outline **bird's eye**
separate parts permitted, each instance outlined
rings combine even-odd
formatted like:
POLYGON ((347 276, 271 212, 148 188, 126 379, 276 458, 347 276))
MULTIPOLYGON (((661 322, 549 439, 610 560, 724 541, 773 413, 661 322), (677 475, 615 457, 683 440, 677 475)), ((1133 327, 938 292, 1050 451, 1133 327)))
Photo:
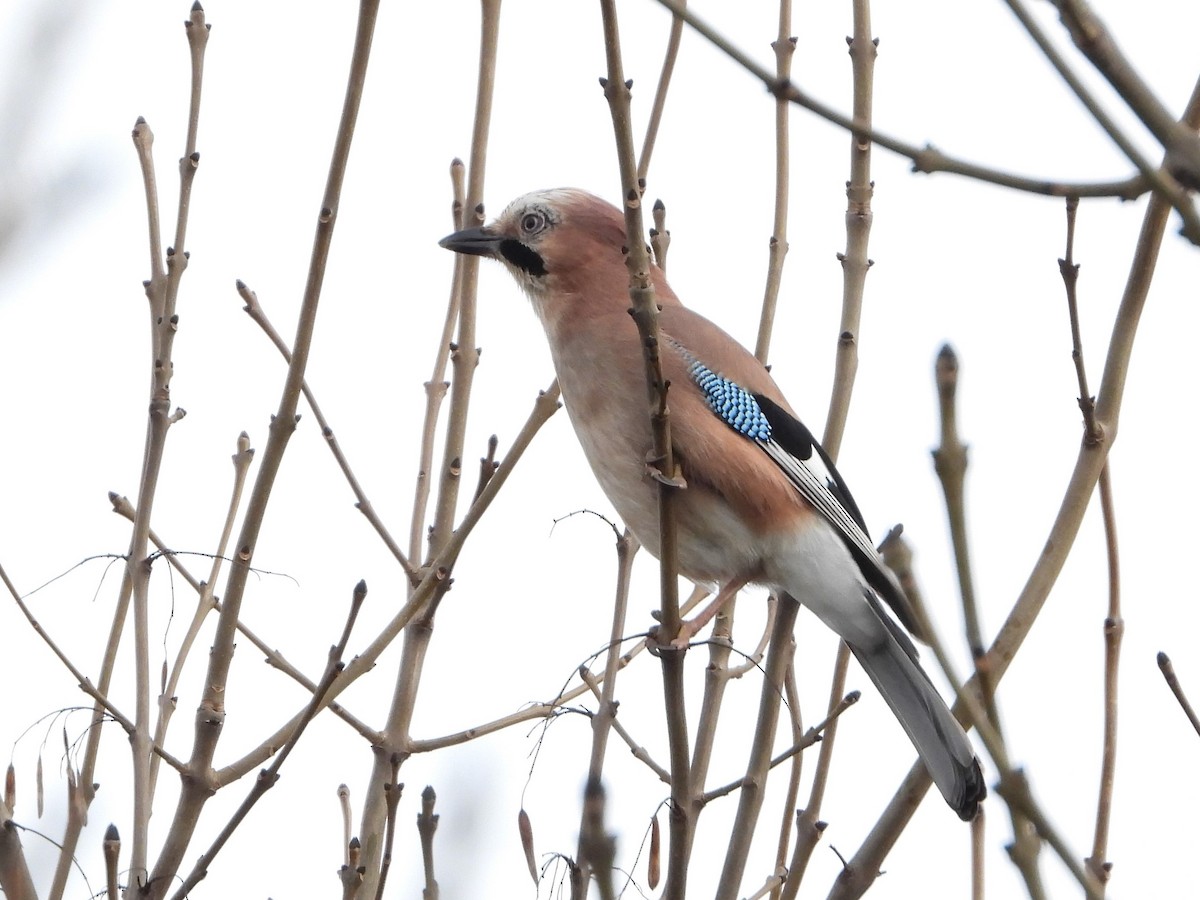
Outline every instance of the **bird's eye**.
POLYGON ((544 214, 538 211, 528 211, 522 217, 520 223, 521 231, 527 235, 533 235, 543 230, 546 224, 546 218, 544 214))

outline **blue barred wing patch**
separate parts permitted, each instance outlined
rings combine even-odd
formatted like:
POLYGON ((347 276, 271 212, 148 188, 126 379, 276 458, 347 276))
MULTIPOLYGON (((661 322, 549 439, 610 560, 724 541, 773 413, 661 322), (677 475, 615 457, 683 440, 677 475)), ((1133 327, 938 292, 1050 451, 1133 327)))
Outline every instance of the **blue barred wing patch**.
POLYGON ((763 442, 771 441, 771 426, 755 398, 746 390, 734 382, 717 374, 701 362, 693 358, 689 362, 688 373, 704 395, 708 406, 728 425, 746 437, 763 442))

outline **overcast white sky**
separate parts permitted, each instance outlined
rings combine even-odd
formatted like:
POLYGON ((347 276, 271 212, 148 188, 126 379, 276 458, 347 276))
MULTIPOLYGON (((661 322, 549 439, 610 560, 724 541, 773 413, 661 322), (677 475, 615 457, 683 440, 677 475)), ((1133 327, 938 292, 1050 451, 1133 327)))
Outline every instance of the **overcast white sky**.
MULTIPOLYGON (((150 121, 166 220, 173 220, 189 77, 180 3, 129 1, 62 5, 71 32, 47 71, 34 62, 49 52, 30 32, 45 5, 21 0, 0 10, 0 224, 20 222, 0 258, 0 563, 27 592, 86 559, 127 549, 128 525, 109 511, 106 491, 135 495, 147 399, 144 198, 129 133, 138 115, 150 121)), ((941 499, 927 453, 937 440, 932 360, 948 340, 962 360, 960 429, 971 446, 969 515, 985 627, 993 633, 1042 548, 1075 458, 1081 429, 1057 257, 1064 251, 1061 200, 1019 196, 946 175, 915 176, 893 155, 874 155, 875 211, 860 370, 840 465, 876 537, 903 521, 917 552, 917 570, 943 633, 960 633, 941 499)), ((200 555, 212 549, 224 514, 236 434, 264 443, 285 367, 242 310, 233 285, 247 281, 284 335, 292 335, 354 30, 351 4, 210 2, 211 31, 172 397, 188 417, 172 430, 154 527, 177 550, 200 555)), ((478 4, 384 4, 322 303, 308 378, 372 501, 405 543, 423 398, 449 287, 452 256, 435 245, 450 230, 448 162, 468 153, 475 84, 478 4)), ((1115 898, 1179 895, 1195 844, 1195 736, 1163 686, 1154 654, 1173 656, 1185 684, 1200 692, 1199 618, 1191 573, 1195 468, 1196 249, 1168 235, 1134 355, 1120 437, 1112 458, 1128 625, 1122 665, 1121 744, 1110 852, 1115 898)), ((477 532, 441 610, 414 730, 430 738, 504 715, 530 700, 550 699, 607 634, 613 569, 610 532, 593 518, 554 519, 581 508, 610 511, 559 414, 533 448, 477 532)), ((913 142, 1033 176, 1103 180, 1132 172, 1039 56, 1002 3, 877 4, 877 127, 913 142)), ((649 197, 664 199, 672 233, 671 282, 683 299, 753 346, 771 231, 774 108, 768 94, 722 55, 687 33, 649 182, 649 197)), ((274 646, 315 674, 334 639, 352 586, 365 577, 371 591, 352 649, 363 646, 403 596, 403 579, 353 505, 309 413, 292 439, 255 563, 270 572, 251 584, 245 617, 274 646)), ((573 185, 613 198, 619 192, 608 114, 595 78, 604 73, 595 5, 547 1, 506 4, 486 191, 488 209, 534 188, 573 185)), ((1012 753, 1079 855, 1087 855, 1100 759, 1101 636, 1106 597, 1099 516, 1086 520, 1079 545, 999 695, 1012 753)), ((793 119, 791 244, 774 342, 773 372, 818 433, 826 410, 840 302, 848 136, 797 110, 793 119)), ((439 791, 442 896, 518 896, 529 889, 514 822, 538 732, 521 728, 404 766, 402 858, 391 877, 395 897, 420 886, 412 831, 420 790, 427 782, 439 791)), ((369 751, 332 717, 322 717, 248 827, 287 822, 249 850, 230 848, 200 890, 296 898, 332 893, 341 859, 335 789, 344 780, 359 801, 369 751)), ((9 674, 0 707, 0 746, 11 747, 20 780, 18 818, 57 836, 64 789, 60 723, 38 717, 86 701, 9 603, 0 603, 0 655, 9 674), (47 818, 34 823, 33 768, 44 738, 47 818)), ((504 451, 552 373, 538 324, 498 266, 485 268, 480 289, 479 340, 484 350, 470 421, 469 475, 490 433, 504 451)), ((915 758, 899 728, 858 668, 864 699, 844 720, 825 814, 827 843, 850 855, 915 758)), ((1167 0, 1096 7, 1160 97, 1176 112, 1195 81, 1200 8, 1167 0)), ((1081 313, 1093 386, 1145 203, 1086 202, 1079 211, 1081 313)), ((880 898, 964 896, 968 832, 936 797, 928 798, 872 894, 880 898)), ((542 851, 573 852, 588 729, 580 716, 558 722, 549 734, 524 799, 542 851)), ((119 564, 94 558, 30 599, 43 624, 94 674, 120 577, 119 564)), ((849 109, 849 4, 798 5, 794 79, 819 99, 849 109)), ((219 765, 248 751, 304 698, 243 644, 219 765)), ((635 111, 643 124, 662 57, 669 18, 653 1, 621 4, 635 111)), ((614 747, 610 823, 630 866, 645 823, 666 789, 614 747)), ((127 745, 114 729, 81 861, 99 891, 99 842, 108 820, 127 828, 127 745)), ((625 677, 621 717, 658 758, 665 759, 656 666, 648 658, 625 677)), ((697 9, 767 66, 778 14, 773 4, 698 4, 697 9)), ((798 660, 808 721, 815 721, 826 696, 834 639, 807 615, 798 660)), ((156 635, 174 647, 193 599, 181 580, 155 569, 156 635)), ((715 766, 714 781, 735 778, 759 683, 737 684, 726 728, 734 751, 715 766)), ((1023 892, 1002 846, 1010 839, 1001 806, 989 803, 989 863, 994 898, 1023 892)), ((396 654, 386 655, 375 677, 355 686, 345 703, 377 725, 382 720, 396 654)), ((630 630, 643 630, 657 604, 654 563, 641 560, 630 630)), ((802 896, 823 897, 840 864, 826 845, 816 852, 802 896)), ((170 744, 186 756, 199 674, 183 688, 170 744)), ((763 605, 756 593, 738 606, 742 639, 752 645, 763 605)), ((249 785, 222 793, 203 821, 209 835, 249 785)), ((42 840, 23 837, 46 884, 53 855, 42 840)), ((698 854, 695 884, 707 884, 723 851, 698 854)), ((1052 895, 1074 890, 1055 861, 1045 862, 1052 895)), ((752 860, 744 892, 768 872, 769 850, 752 860)), ((692 653, 693 699, 699 698, 705 651, 692 653)), ((132 708, 130 665, 116 701, 132 708)), ((168 775, 155 824, 170 818, 168 775)), ((87 714, 65 720, 72 738, 87 714)))

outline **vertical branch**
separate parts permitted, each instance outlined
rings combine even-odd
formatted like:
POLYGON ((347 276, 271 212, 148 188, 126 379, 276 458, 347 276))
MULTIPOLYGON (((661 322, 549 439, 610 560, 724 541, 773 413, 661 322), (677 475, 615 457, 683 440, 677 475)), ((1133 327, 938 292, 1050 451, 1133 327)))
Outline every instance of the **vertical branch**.
MULTIPOLYGON (((867 249, 873 214, 871 207, 873 192, 870 170, 872 143, 865 134, 853 132, 851 138, 850 177, 847 183, 846 251, 838 256, 843 268, 843 303, 833 385, 823 444, 830 456, 836 460, 844 430, 857 367, 857 344, 866 276, 872 261, 868 258, 867 249)), ((872 37, 869 0, 853 0, 853 36, 847 38, 853 73, 853 118, 856 123, 870 128, 872 120, 874 62, 877 54, 877 41, 872 37)))
POLYGON ((588 864, 574 869, 571 874, 572 900, 586 900, 589 885, 588 872, 593 873, 601 900, 617 900, 618 896, 613 879, 615 852, 615 839, 605 829, 606 792, 601 782, 589 780, 584 790, 583 819, 580 837, 580 852, 581 862, 586 859, 588 864))
MULTIPOLYGON (((67 808, 67 820, 48 898, 52 900, 62 900, 81 833, 87 818, 87 811, 94 797, 95 774, 105 713, 103 706, 98 700, 93 707, 79 778, 67 808)), ((96 685, 99 696, 108 697, 120 643, 132 595, 132 582, 126 565, 115 606, 96 685)))
MULTIPOLYGON (((711 638, 708 642, 709 660, 705 670, 705 680, 690 767, 690 779, 698 788, 689 799, 688 816, 693 838, 705 801, 699 790, 707 781, 721 708, 732 673, 729 664, 733 644, 732 627, 737 602, 735 596, 717 613, 711 638)), ((775 607, 776 601, 772 598, 769 602, 775 607)))
MULTIPOLYGON (((249 436, 243 431, 237 441, 237 451, 232 457, 234 468, 234 482, 224 524, 214 552, 208 578, 200 585, 195 611, 182 640, 168 676, 159 694, 158 715, 153 741, 155 746, 164 746, 167 730, 176 708, 176 690, 191 649, 209 613, 215 609, 214 591, 227 551, 254 452, 249 443, 249 436)), ((151 760, 150 787, 152 796, 155 789, 160 760, 157 755, 151 760)))
POLYGON ((1160 141, 1166 156, 1164 168, 1175 172, 1179 180, 1194 187, 1200 180, 1200 144, 1194 130, 1176 120, 1125 56, 1102 22, 1085 0, 1052 0, 1061 20, 1077 47, 1092 63, 1145 126, 1160 141))
MULTIPOLYGON (((1176 202, 1183 199, 1183 190, 1178 182, 1166 169, 1156 166, 1140 152, 1136 144, 1121 128, 1075 72, 1021 0, 1004 0, 1046 58, 1099 125, 1154 189, 1176 202)), ((1068 30, 1075 34, 1068 21, 1067 3, 1058 0, 1054 3, 1059 9, 1068 30)), ((1185 222, 1185 229, 1191 233, 1191 240, 1196 241, 1195 230, 1187 214, 1181 209, 1185 222)), ((1121 85, 1113 84, 1124 99, 1128 99, 1121 85)), ((1122 58, 1121 63, 1127 71, 1133 72, 1122 58)), ((1168 116, 1163 108, 1158 104, 1159 111, 1168 116)), ((1186 210, 1187 200, 1181 204, 1186 210)), ((1164 137, 1164 147, 1168 146, 1164 137)), ((1081 47, 1086 54, 1088 49, 1081 47)))
MULTIPOLYGON (((428 503, 436 426, 441 406, 450 385, 444 379, 451 346, 451 336, 458 317, 461 294, 461 269, 456 263, 446 314, 430 380, 425 382, 426 404, 421 434, 420 457, 411 520, 408 558, 414 562, 420 559, 428 503)), ((452 185, 452 217, 454 230, 463 228, 465 202, 465 165, 456 157, 451 164, 450 172, 452 185)))
MULTIPOLYGON (((1085 511, 1117 432, 1129 362, 1171 209, 1170 201, 1155 193, 1147 205, 1121 301, 1113 323, 1096 408, 1096 419, 1101 440, 1093 444, 1084 441, 1043 551, 987 655, 989 668, 997 684, 1017 653, 1039 613, 1071 549, 1085 511)), ((847 900, 861 896, 870 886, 931 782, 925 769, 919 763, 912 768, 876 824, 829 894, 830 900, 847 900)), ((1182 120, 1193 130, 1200 127, 1200 82, 1196 83, 1182 120)), ((955 704, 956 712, 962 708, 961 702, 955 704)))
MULTIPOLYGON (((987 664, 971 571, 966 521, 964 484, 967 467, 967 453, 957 431, 957 392, 958 360, 950 345, 945 345, 939 353, 935 367, 935 380, 938 393, 941 428, 940 446, 933 452, 935 469, 943 490, 956 563, 968 645, 970 649, 983 706, 986 710, 987 721, 994 730, 998 741, 1003 741, 993 678, 987 664)), ((1039 866, 1041 842, 1033 826, 1017 807, 1009 806, 1014 841, 1006 849, 1025 882, 1031 900, 1044 900, 1045 894, 1039 866)), ((932 626, 927 624, 927 640, 934 644, 938 660, 953 684, 959 683, 950 671, 948 658, 936 641, 932 626)))
MULTIPOLYGON (((857 336, 867 273, 871 264, 867 252, 872 217, 871 204, 873 185, 870 176, 871 142, 864 136, 854 132, 851 139, 850 177, 847 182, 846 251, 838 256, 843 268, 843 296, 841 325, 830 404, 822 442, 831 458, 837 459, 847 418, 857 367, 857 336)), ((877 47, 872 35, 869 0, 853 0, 853 35, 847 39, 851 60, 853 83, 853 112, 855 121, 869 127, 872 119, 873 73, 877 47)), ((818 757, 808 804, 797 816, 797 844, 793 856, 795 861, 789 879, 801 879, 825 825, 819 817, 837 733, 835 718, 826 729, 818 757)), ((840 642, 833 671, 828 711, 831 715, 844 694, 850 655, 846 642, 840 642)))
POLYGON ((8 900, 36 900, 37 894, 27 862, 25 858, 19 834, 19 828, 13 820, 13 811, 6 799, 0 797, 0 890, 8 900))
POLYGON ((353 590, 351 602, 339 641, 329 649, 326 666, 321 679, 314 687, 312 695, 301 716, 300 723, 276 754, 270 766, 260 771, 248 794, 205 851, 172 896, 172 900, 185 900, 196 885, 208 875, 208 869, 259 800, 279 781, 281 769, 312 720, 326 704, 325 698, 334 683, 344 669, 343 657, 352 631, 367 593, 366 583, 361 579, 353 590))
POLYGON ((658 353, 658 315, 650 273, 650 260, 645 241, 640 192, 634 158, 630 103, 632 82, 624 78, 616 10, 614 0, 601 0, 608 75, 603 81, 604 92, 609 104, 616 141, 627 235, 626 266, 629 272, 632 312, 644 345, 644 357, 654 440, 653 457, 657 464, 660 487, 660 515, 662 570, 662 629, 667 643, 676 633, 679 625, 678 594, 675 559, 675 524, 670 501, 679 482, 670 437, 667 396, 669 386, 664 378, 658 353))
POLYGON ((596 819, 594 805, 589 799, 595 791, 601 791, 598 802, 603 810, 602 775, 608 737, 616 715, 615 683, 621 663, 621 643, 625 628, 633 560, 639 546, 632 533, 627 530, 617 536, 618 571, 612 623, 605 666, 603 688, 598 711, 592 718, 592 741, 585 799, 581 820, 577 857, 580 884, 587 885, 590 874, 596 871, 602 890, 606 884, 611 888, 612 842, 604 832, 602 818, 596 819))
MULTIPOLYGON (((404 631, 403 644, 391 702, 379 745, 374 746, 374 763, 364 798, 359 834, 365 842, 363 862, 367 869, 363 889, 366 896, 374 896, 380 873, 380 841, 372 838, 383 835, 387 824, 386 786, 392 778, 392 759, 405 760, 409 754, 410 732, 425 657, 432 637, 434 611, 449 586, 448 570, 431 573, 439 580, 427 603, 404 631)), ((479 258, 456 255, 455 272, 458 314, 457 342, 449 346, 454 374, 447 423, 440 484, 429 548, 429 561, 435 560, 446 550, 454 534, 453 522, 461 483, 461 463, 474 374, 480 356, 476 341, 476 302, 479 258)), ((480 38, 476 103, 470 159, 467 175, 466 203, 482 221, 484 183, 494 88, 501 0, 481 0, 480 38)), ((409 539, 419 542, 419 534, 409 539)))
POLYGON ((434 811, 436 803, 436 793, 432 785, 426 785, 421 794, 421 809, 417 818, 417 825, 422 855, 422 865, 424 876, 424 887, 422 893, 422 900, 439 900, 440 888, 435 876, 435 863, 433 843, 440 817, 434 811))
POLYGON ((984 900, 986 882, 985 871, 986 822, 987 824, 986 808, 981 806, 978 813, 970 824, 971 834, 971 900, 984 900))
POLYGON ((1116 519, 1113 502, 1109 467, 1107 463, 1100 475, 1098 482, 1102 513, 1105 529, 1109 582, 1109 598, 1107 614, 1103 624, 1105 651, 1104 680, 1104 731, 1101 773, 1098 792, 1096 821, 1091 855, 1085 860, 1085 864, 1102 889, 1109 879, 1112 864, 1107 860, 1107 851, 1112 804, 1117 748, 1119 665, 1124 626, 1120 604, 1119 558, 1117 548, 1116 519))
MULTIPOLYGON (((804 753, 795 753, 789 764, 789 779, 782 811, 782 817, 777 844, 775 862, 777 870, 789 873, 788 854, 803 768, 804 753)), ((785 695, 791 731, 791 744, 798 747, 804 736, 799 693, 795 669, 795 658, 794 653, 786 674, 785 685, 785 695)), ((781 900, 788 883, 786 879, 782 884, 772 890, 771 900, 781 900)))
MULTIPOLYGON (((130 736, 133 774, 133 819, 129 884, 142 886, 147 874, 148 836, 152 802, 151 754, 151 677, 149 661, 149 590, 150 564, 148 558, 150 524, 169 426, 183 416, 182 409, 171 413, 170 385, 173 373, 172 347, 179 320, 175 312, 179 285, 188 257, 183 245, 190 204, 191 187, 199 157, 195 150, 203 69, 208 30, 203 10, 197 1, 185 23, 192 59, 192 82, 187 143, 180 165, 180 194, 174 245, 166 249, 166 271, 162 264, 160 213, 152 152, 153 134, 143 119, 139 118, 132 133, 142 170, 147 202, 152 275, 145 285, 150 304, 152 347, 151 392, 137 506, 126 563, 134 616, 135 728, 130 736)), ((68 832, 50 895, 62 896, 71 856, 83 816, 68 822, 68 832)), ((120 603, 122 621, 127 607, 120 603)), ((113 629, 118 634, 123 621, 113 629)))
POLYGON ((665 106, 666 98, 679 50, 684 22, 679 16, 673 16, 663 63, 637 167, 637 181, 640 189, 644 190, 654 146, 665 106))
POLYGON ((617 550, 618 568, 612 622, 604 672, 603 689, 599 710, 593 718, 593 738, 587 780, 600 783, 608 736, 616 713, 615 685, 617 674, 621 666, 621 642, 624 635, 633 560, 639 547, 636 538, 627 530, 617 535, 617 550))
MULTIPOLYGON (((758 361, 767 363, 784 262, 788 250, 787 227, 790 190, 789 184, 790 164, 789 119, 790 104, 785 96, 777 96, 775 106, 776 153, 774 217, 772 235, 769 242, 769 263, 755 351, 758 361)), ((791 0, 780 0, 778 33, 771 45, 776 57, 776 76, 781 84, 790 82, 792 62, 797 40, 791 33, 791 0)))
POLYGON ((671 443, 667 396, 669 386, 663 377, 659 355, 657 312, 642 221, 641 198, 635 162, 630 108, 631 82, 625 81, 615 0, 600 0, 608 77, 601 79, 613 123, 627 236, 626 262, 633 316, 643 344, 653 442, 652 463, 657 469, 660 546, 661 641, 660 646, 671 770, 670 843, 664 900, 682 900, 686 887, 687 860, 692 838, 687 806, 691 788, 687 726, 683 682, 683 650, 670 647, 681 626, 678 595, 674 493, 680 485, 671 443))
POLYGON ((739 795, 739 802, 724 864, 715 894, 716 900, 733 900, 737 897, 765 793, 785 677, 794 655, 793 629, 799 609, 798 601, 785 594, 780 596, 761 690, 759 711, 748 764, 739 795))
MULTIPOLYGON (((452 529, 461 479, 461 462, 474 373, 479 361, 476 333, 476 309, 479 257, 455 254, 455 281, 458 292, 458 328, 456 344, 450 347, 453 376, 439 491, 430 543, 429 560, 439 554, 452 529)), ((477 95, 466 194, 467 216, 474 216, 472 224, 481 225, 484 220, 483 196, 495 79, 496 58, 501 0, 481 0, 481 25, 477 95)))
POLYGON ((1157 663, 1161 673, 1184 713, 1196 732, 1200 736, 1200 719, 1195 712, 1187 698, 1169 657, 1166 653, 1160 651, 1157 655, 1157 663))
POLYGON ((935 470, 943 490, 953 546, 968 645, 973 660, 978 661, 985 653, 972 575, 965 509, 965 476, 968 465, 967 447, 962 443, 957 430, 957 394, 958 358, 948 343, 939 352, 935 367, 935 377, 938 394, 941 431, 939 447, 932 452, 935 470))
MULTIPOLYGON (((1118 671, 1124 626, 1120 609, 1120 579, 1116 524, 1110 477, 1110 463, 1107 459, 1098 479, 1101 510, 1105 533, 1109 591, 1107 614, 1103 624, 1105 647, 1104 688, 1104 722, 1102 759, 1092 851, 1085 864, 1101 889, 1108 881, 1111 865, 1106 859, 1116 760, 1118 712, 1118 671)), ((1095 399, 1089 391, 1082 345, 1077 295, 1079 265, 1074 262, 1073 249, 1078 198, 1071 197, 1066 200, 1067 232, 1065 255, 1058 262, 1066 294, 1072 340, 1072 353, 1079 389, 1078 401, 1084 420, 1084 440, 1094 442, 1100 439, 1100 430, 1095 417, 1095 399)))
MULTIPOLYGON (((797 839, 789 872, 788 884, 798 886, 802 880, 813 851, 828 823, 820 820, 820 811, 830 771, 838 719, 831 717, 824 731, 807 805, 797 814, 797 839)), ((832 712, 840 704, 845 693, 845 683, 850 655, 849 647, 843 640, 839 644, 832 678, 827 709, 832 712)), ((789 895, 795 896, 789 887, 789 895)))
POLYGON ((345 97, 316 228, 291 361, 244 518, 217 625, 204 684, 204 694, 196 714, 193 749, 175 813, 145 895, 151 900, 161 898, 170 886, 188 846, 202 810, 212 792, 212 763, 224 721, 228 675, 232 660, 237 625, 256 546, 272 490, 289 440, 295 428, 296 413, 312 341, 320 296, 368 64, 379 0, 361 0, 345 97))

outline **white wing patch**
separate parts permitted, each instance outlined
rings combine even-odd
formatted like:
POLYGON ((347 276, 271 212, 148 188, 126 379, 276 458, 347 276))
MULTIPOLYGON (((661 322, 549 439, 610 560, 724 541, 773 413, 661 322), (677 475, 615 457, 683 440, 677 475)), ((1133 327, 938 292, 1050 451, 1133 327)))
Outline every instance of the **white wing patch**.
POLYGON ((871 560, 877 556, 875 548, 855 520, 833 493, 831 489, 835 485, 835 481, 819 455, 815 451, 809 460, 801 460, 787 451, 773 439, 756 441, 788 477, 806 499, 832 524, 864 553, 871 560))

